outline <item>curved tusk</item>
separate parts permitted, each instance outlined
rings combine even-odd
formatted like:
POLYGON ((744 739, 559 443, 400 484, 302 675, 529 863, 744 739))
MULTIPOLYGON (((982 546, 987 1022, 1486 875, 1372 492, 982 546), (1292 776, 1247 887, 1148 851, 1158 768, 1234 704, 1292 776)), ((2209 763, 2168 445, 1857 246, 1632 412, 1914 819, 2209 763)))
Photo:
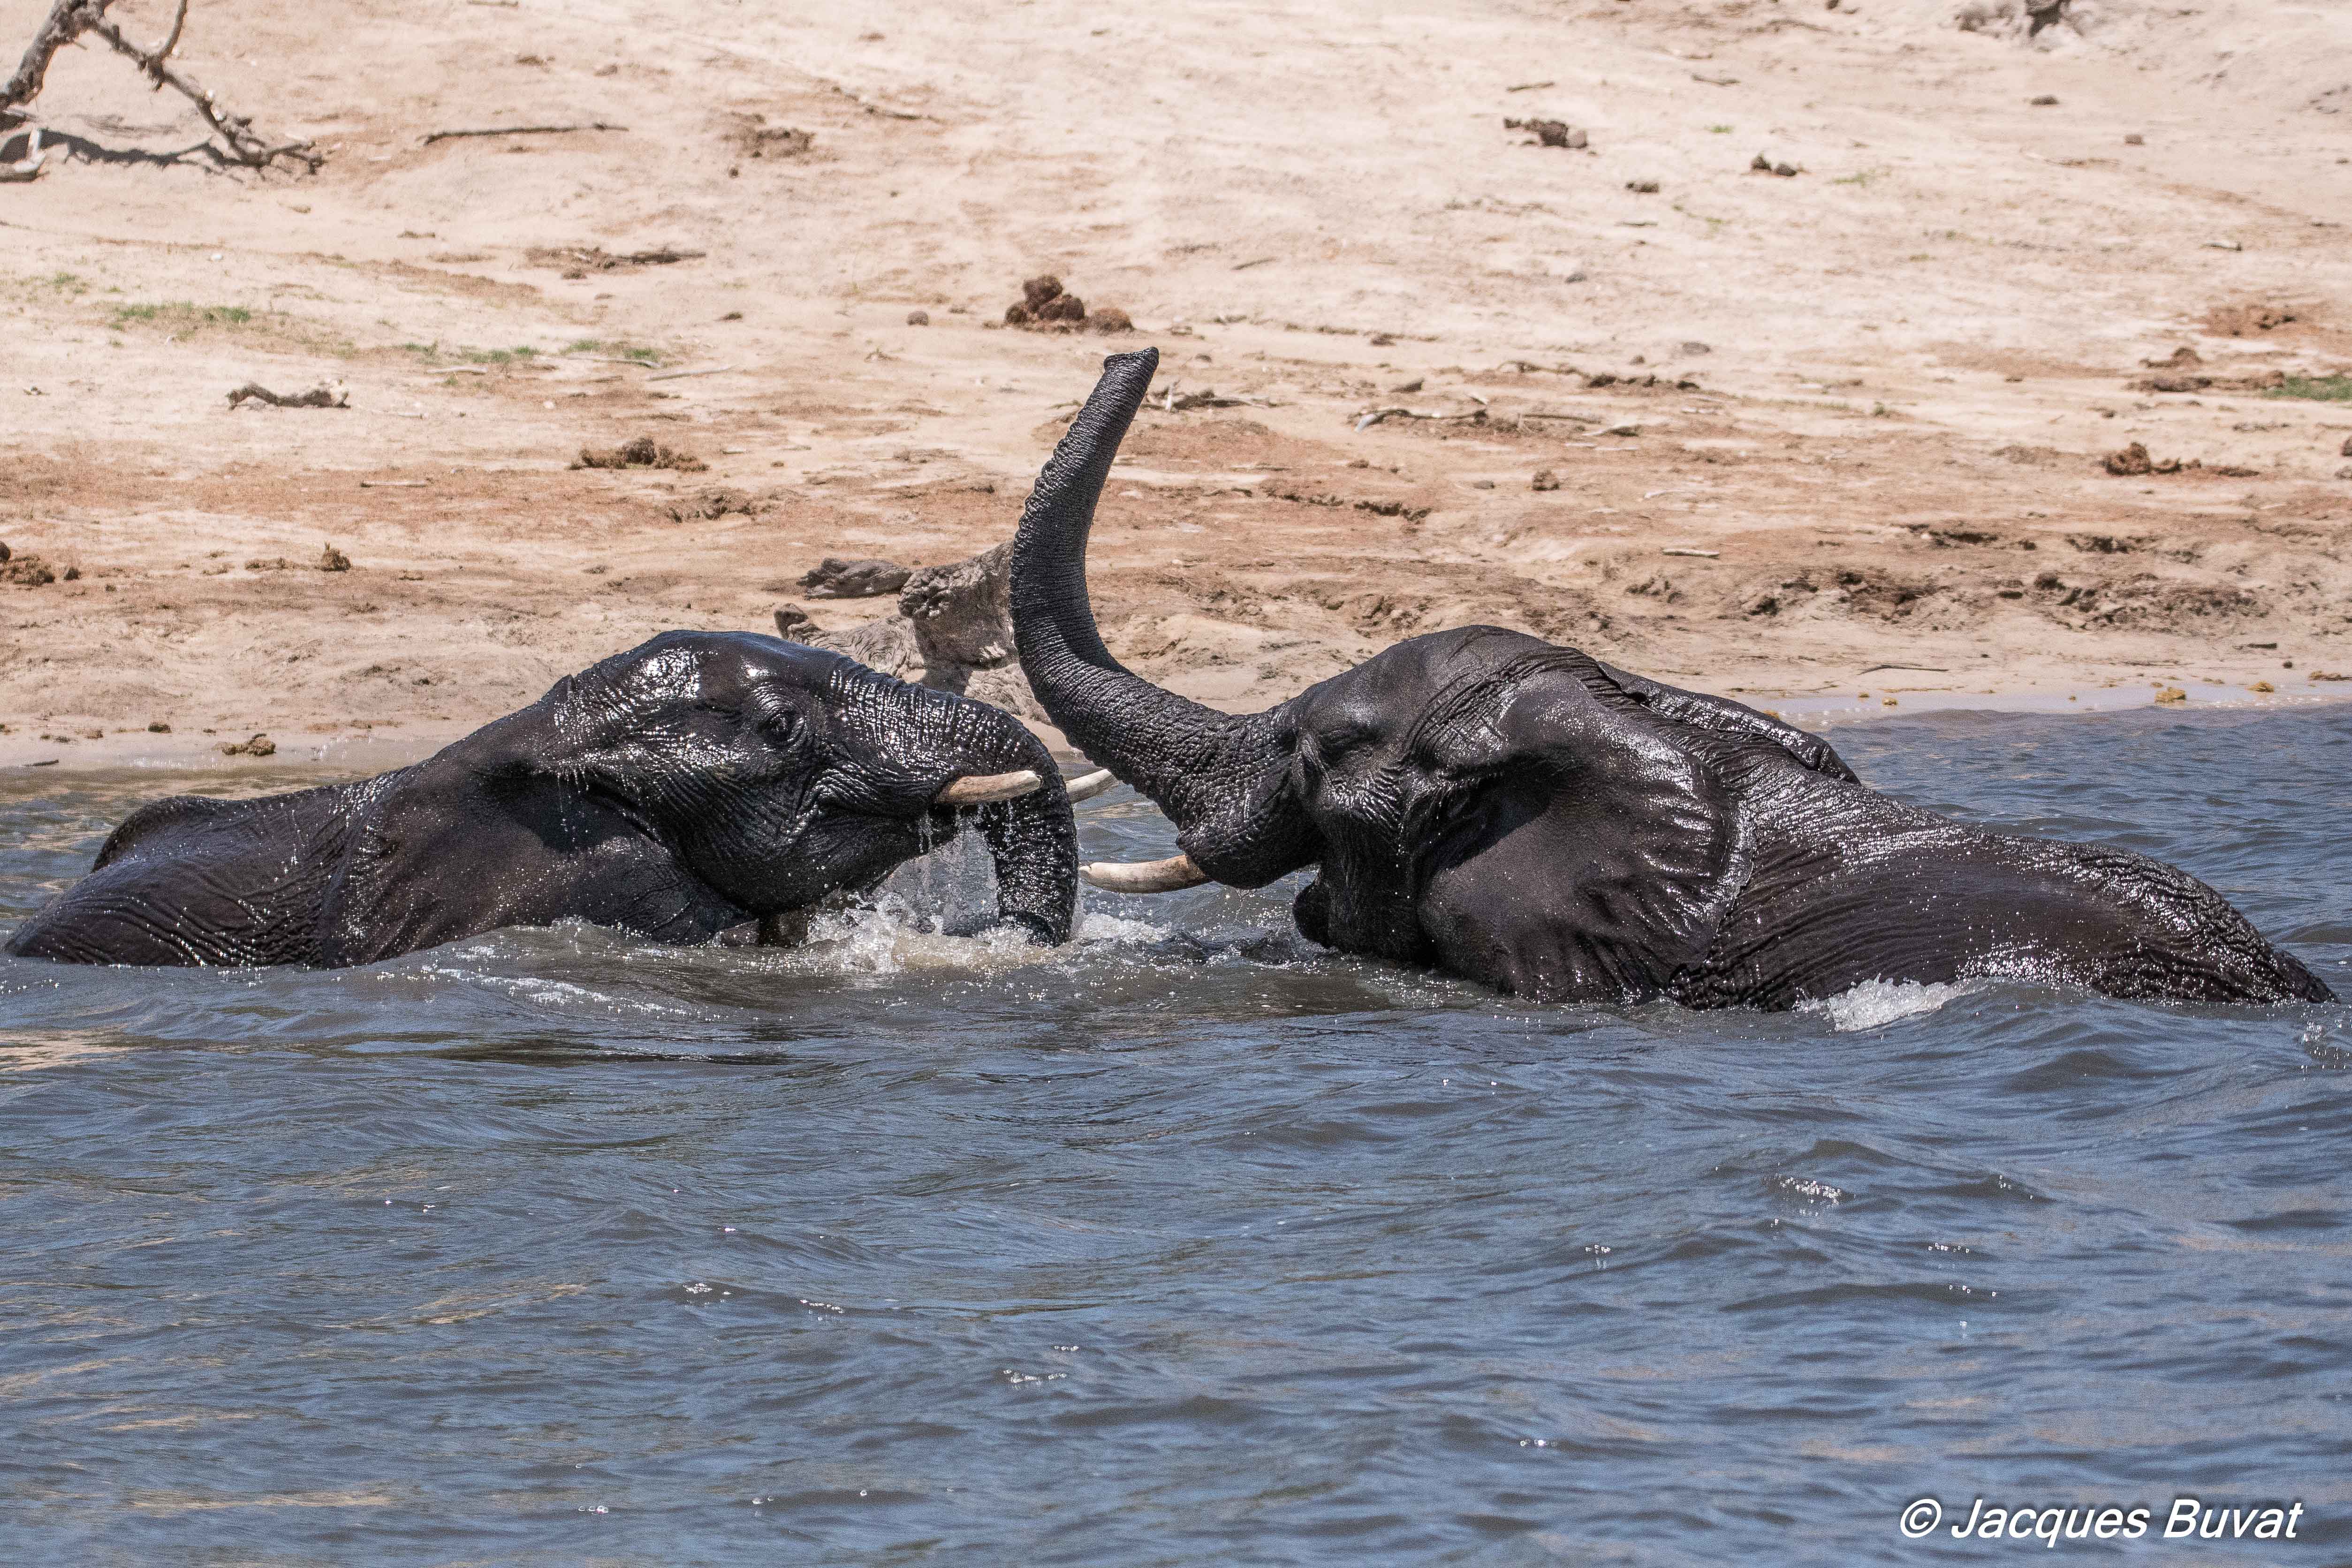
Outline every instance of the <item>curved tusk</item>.
POLYGON ((940 806, 965 806, 1011 800, 1025 795, 1040 788, 1042 783, 1039 774, 1033 770, 1024 769, 1009 773, 987 776, 965 776, 952 779, 935 795, 933 804, 940 806))
POLYGON ((1181 853, 1170 859, 1150 862, 1093 862, 1081 867, 1081 874, 1094 886, 1118 893, 1139 894, 1178 891, 1203 884, 1213 880, 1195 864, 1189 854, 1181 853))
POLYGON ((1117 787, 1119 781, 1108 768, 1097 770, 1065 780, 1068 798, 1074 805, 1105 793, 1117 787))

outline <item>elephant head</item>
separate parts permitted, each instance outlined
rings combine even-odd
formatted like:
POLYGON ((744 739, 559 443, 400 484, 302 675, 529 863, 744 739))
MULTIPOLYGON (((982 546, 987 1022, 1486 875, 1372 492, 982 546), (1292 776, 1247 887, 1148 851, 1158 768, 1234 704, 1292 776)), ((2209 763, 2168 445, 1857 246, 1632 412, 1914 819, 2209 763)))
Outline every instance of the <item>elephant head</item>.
POLYGON ((561 681, 534 705, 497 721, 415 766, 362 782, 236 802, 183 798, 145 807, 116 830, 88 876, 11 936, 8 950, 31 956, 122 963, 363 963, 495 928, 579 918, 670 941, 699 941, 757 919, 764 940, 782 939, 802 914, 835 892, 870 888, 898 865, 972 825, 984 836, 994 862, 1001 916, 1043 943, 1066 940, 1076 907, 1076 843, 1068 798, 1046 748, 1010 715, 975 701, 887 678, 844 655, 757 634, 671 632, 561 681))
POLYGON ((402 850, 341 901, 362 924, 381 929, 403 900, 385 896, 396 882, 434 883, 428 839, 401 825, 411 812, 460 841, 508 821, 608 813, 742 918, 793 915, 839 890, 863 890, 970 823, 983 833, 995 865, 1000 915, 1044 943, 1066 941, 1076 904, 1075 836, 1067 800, 1046 748, 1012 716, 986 705, 886 677, 844 655, 757 634, 671 632, 560 682, 543 698, 424 765, 370 821, 375 838, 397 841, 402 850), (473 790, 478 780, 504 809, 485 823, 473 790))
POLYGON ((1075 836, 1058 774, 1045 746, 1011 715, 990 706, 883 676, 839 654, 756 634, 672 632, 566 680, 542 700, 554 770, 624 798, 675 841, 679 858, 714 890, 756 914, 799 909, 840 888, 863 888, 969 823, 981 829, 994 860, 1001 915, 1046 943, 1066 940, 1075 906, 1075 836))
POLYGON ((1104 647, 1087 600, 1085 543, 1115 449, 1149 387, 1156 354, 1114 356, 1029 497, 1015 544, 1012 605, 1023 669, 1048 714, 1087 755, 1154 800, 1177 823, 1181 854, 1150 865, 1086 867, 1089 881, 1125 892, 1165 891, 1211 881, 1251 888, 1312 865, 1319 871, 1295 904, 1300 929, 1326 946, 1439 967, 1530 997, 1624 1001, 1664 996, 1698 1005, 1789 1005, 1874 977, 1931 981, 2003 974, 2081 984, 2116 995, 2238 1000, 2326 998, 2326 985, 2267 943, 2219 894, 2173 868, 2124 852, 1976 831, 1867 789, 1825 742, 1738 703, 1664 685, 1518 632, 1475 625, 1410 639, 1262 714, 1226 715, 1160 689, 1122 667, 1104 647))

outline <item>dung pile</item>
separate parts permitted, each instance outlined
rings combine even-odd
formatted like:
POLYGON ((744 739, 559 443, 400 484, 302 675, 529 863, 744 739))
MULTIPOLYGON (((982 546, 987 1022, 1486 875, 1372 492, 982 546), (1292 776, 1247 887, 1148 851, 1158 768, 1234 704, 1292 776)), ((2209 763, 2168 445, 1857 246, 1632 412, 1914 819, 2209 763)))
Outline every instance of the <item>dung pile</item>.
POLYGON ((1066 291, 1058 277, 1045 275, 1026 280, 1023 286, 1024 299, 1008 307, 1003 319, 1005 325, 1045 330, 1074 331, 1089 329, 1108 335, 1134 329, 1128 313, 1116 307, 1098 307, 1091 316, 1081 298, 1066 291))
POLYGON ((603 450, 583 447, 572 468, 606 469, 656 468, 684 472, 706 471, 708 465, 691 455, 672 449, 649 436, 641 436, 621 445, 603 450))

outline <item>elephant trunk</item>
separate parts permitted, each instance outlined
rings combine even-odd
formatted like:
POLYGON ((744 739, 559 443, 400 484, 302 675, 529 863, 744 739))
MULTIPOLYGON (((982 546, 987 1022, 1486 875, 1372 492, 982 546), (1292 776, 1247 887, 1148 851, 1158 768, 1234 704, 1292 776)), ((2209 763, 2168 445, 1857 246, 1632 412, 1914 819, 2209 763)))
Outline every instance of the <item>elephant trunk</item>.
POLYGON ((1159 355, 1150 349, 1107 358, 1102 377, 1041 473, 1023 512, 1012 565, 1012 612, 1024 674, 1053 720, 1082 752, 1153 800, 1178 824, 1182 847, 1209 878, 1255 887, 1314 859, 1311 831, 1287 800, 1288 727, 1278 709, 1267 715, 1230 716, 1166 691, 1124 668, 1105 647, 1091 611, 1084 560, 1094 514, 1116 451, 1150 385, 1159 355))
POLYGON ((1019 719, 987 705, 925 687, 897 687, 903 708, 888 732, 916 762, 911 768, 934 809, 961 811, 981 832, 993 860, 1000 916, 1044 942, 1057 945, 1069 939, 1076 906, 1076 840, 1071 807, 1050 751, 1019 719))

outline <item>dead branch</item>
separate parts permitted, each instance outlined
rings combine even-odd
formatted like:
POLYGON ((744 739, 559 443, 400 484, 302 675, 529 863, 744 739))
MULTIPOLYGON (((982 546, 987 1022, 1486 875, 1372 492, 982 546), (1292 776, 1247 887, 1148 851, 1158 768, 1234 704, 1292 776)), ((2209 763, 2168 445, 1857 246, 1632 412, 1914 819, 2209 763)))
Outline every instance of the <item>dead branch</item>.
POLYGON ((584 131, 626 131, 628 127, 600 121, 552 125, 445 130, 427 134, 421 142, 428 146, 441 140, 454 139, 566 133, 584 131))
POLYGON ((669 246, 620 255, 606 252, 598 246, 530 247, 525 258, 534 265, 563 267, 567 276, 593 271, 615 271, 648 266, 667 265, 705 257, 706 252, 679 250, 669 246))
POLYGON ((228 393, 228 403, 233 410, 248 399, 278 407, 331 408, 348 408, 348 393, 339 394, 327 386, 320 385, 300 394, 286 396, 276 393, 255 382, 250 382, 228 393))
POLYGON ((1392 406, 1367 411, 1355 421, 1354 428, 1360 431, 1393 419, 1444 422, 1477 419, 1484 412, 1475 410, 1466 413, 1450 413, 1417 411, 1400 406, 1392 406))
POLYGON ((326 160, 307 139, 274 144, 254 131, 250 118, 231 113, 218 103, 213 94, 165 62, 168 51, 179 42, 181 21, 175 21, 172 37, 153 52, 142 51, 111 23, 94 16, 88 28, 137 63, 159 89, 167 85, 190 99, 227 148, 231 160, 255 169, 267 169, 281 157, 304 165, 315 173, 326 160))
POLYGON ((307 139, 275 143, 255 131, 250 118, 229 111, 206 89, 167 61, 184 36, 189 0, 180 0, 169 35, 152 49, 142 49, 105 16, 111 0, 58 0, 14 74, 0 90, 0 120, 10 123, 28 118, 23 107, 40 92, 46 72, 58 51, 87 34, 94 35, 133 61, 158 90, 168 86, 192 101, 225 148, 213 150, 224 160, 256 169, 268 169, 281 157, 315 173, 326 160, 307 139))
POLYGON ((180 0, 170 34, 153 53, 157 58, 169 56, 176 47, 183 33, 188 8, 188 0, 180 0))
POLYGON ((20 108, 39 93, 49 63, 58 50, 74 41, 111 0, 57 0, 11 78, 0 89, 0 123, 12 124, 26 118, 20 108))

